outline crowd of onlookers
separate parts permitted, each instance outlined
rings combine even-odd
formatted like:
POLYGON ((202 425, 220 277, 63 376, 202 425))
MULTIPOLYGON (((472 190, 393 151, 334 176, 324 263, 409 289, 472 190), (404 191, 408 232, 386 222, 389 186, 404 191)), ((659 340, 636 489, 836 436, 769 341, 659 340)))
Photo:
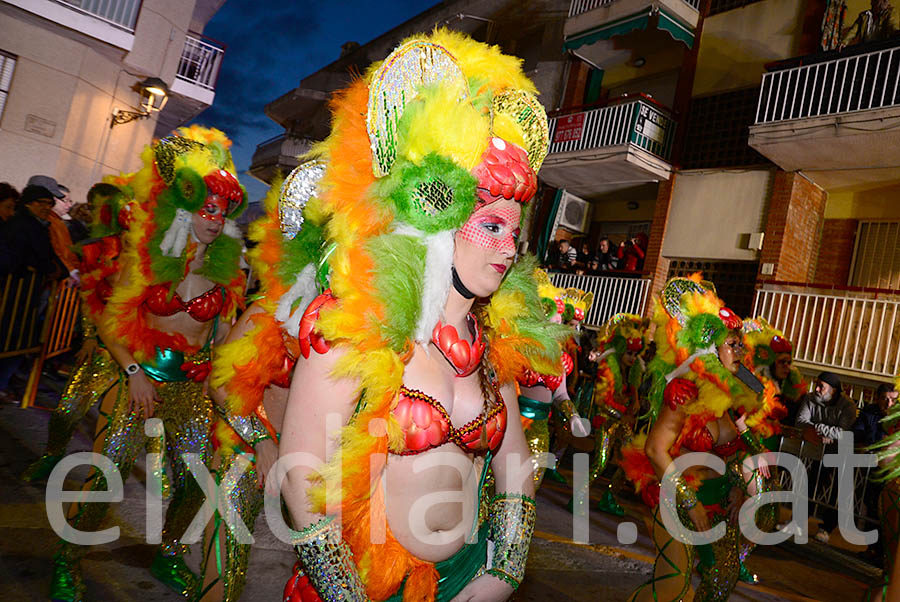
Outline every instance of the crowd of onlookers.
POLYGON ((592 249, 587 239, 581 240, 577 249, 573 244, 579 244, 566 238, 551 242, 545 265, 548 270, 588 275, 600 275, 612 273, 629 273, 640 272, 643 268, 648 242, 648 236, 642 232, 615 245, 606 235, 601 237, 595 249, 592 249))
POLYGON ((47 280, 69 279, 70 284, 77 285, 79 281, 78 266, 80 262, 72 246, 88 237, 90 218, 90 210, 86 203, 77 204, 70 196, 69 189, 50 176, 36 175, 31 177, 21 193, 8 183, 0 183, 0 276, 25 274, 30 267, 47 280))

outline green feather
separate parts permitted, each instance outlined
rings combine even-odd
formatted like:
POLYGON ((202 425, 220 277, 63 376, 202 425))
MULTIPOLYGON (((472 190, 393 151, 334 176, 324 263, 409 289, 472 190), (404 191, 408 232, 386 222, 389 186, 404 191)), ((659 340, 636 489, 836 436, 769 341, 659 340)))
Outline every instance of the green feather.
POLYGON ((385 234, 375 238, 367 244, 367 249, 374 261, 374 283, 379 296, 386 304, 385 320, 381 324, 382 334, 394 352, 400 352, 407 345, 407 341, 413 337, 421 309, 422 288, 424 279, 426 248, 417 238, 398 234, 385 234))

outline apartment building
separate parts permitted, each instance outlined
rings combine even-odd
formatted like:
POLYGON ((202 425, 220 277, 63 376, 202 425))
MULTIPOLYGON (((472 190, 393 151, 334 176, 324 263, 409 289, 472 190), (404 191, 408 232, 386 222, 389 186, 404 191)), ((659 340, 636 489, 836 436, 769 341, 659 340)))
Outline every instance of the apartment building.
POLYGON ((224 46, 201 35, 205 26, 225 0, 0 0, 0 130, 0 181, 7 181, 21 189, 32 174, 49 174, 69 187, 75 200, 84 200, 89 187, 105 174, 137 169, 141 147, 188 121, 214 102, 216 77, 224 54, 224 46))

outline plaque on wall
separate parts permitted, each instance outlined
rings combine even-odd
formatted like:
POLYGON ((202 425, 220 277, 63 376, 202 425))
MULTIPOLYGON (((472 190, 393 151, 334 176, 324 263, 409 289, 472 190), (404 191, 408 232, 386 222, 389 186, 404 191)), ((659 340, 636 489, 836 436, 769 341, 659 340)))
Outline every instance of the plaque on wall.
POLYGON ((26 117, 25 126, 25 131, 34 133, 48 137, 53 137, 55 132, 56 122, 45 119, 29 113, 26 117))

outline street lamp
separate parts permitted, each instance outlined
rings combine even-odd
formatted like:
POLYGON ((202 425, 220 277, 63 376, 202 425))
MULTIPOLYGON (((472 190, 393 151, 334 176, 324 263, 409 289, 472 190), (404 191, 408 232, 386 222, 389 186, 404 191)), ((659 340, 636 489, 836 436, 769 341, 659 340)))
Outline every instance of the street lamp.
POLYGON ((140 106, 142 110, 138 111, 125 110, 119 109, 112 115, 111 128, 118 124, 123 124, 138 119, 149 117, 152 113, 161 111, 167 102, 168 98, 168 86, 160 78, 154 77, 149 77, 138 84, 142 100, 140 106))

